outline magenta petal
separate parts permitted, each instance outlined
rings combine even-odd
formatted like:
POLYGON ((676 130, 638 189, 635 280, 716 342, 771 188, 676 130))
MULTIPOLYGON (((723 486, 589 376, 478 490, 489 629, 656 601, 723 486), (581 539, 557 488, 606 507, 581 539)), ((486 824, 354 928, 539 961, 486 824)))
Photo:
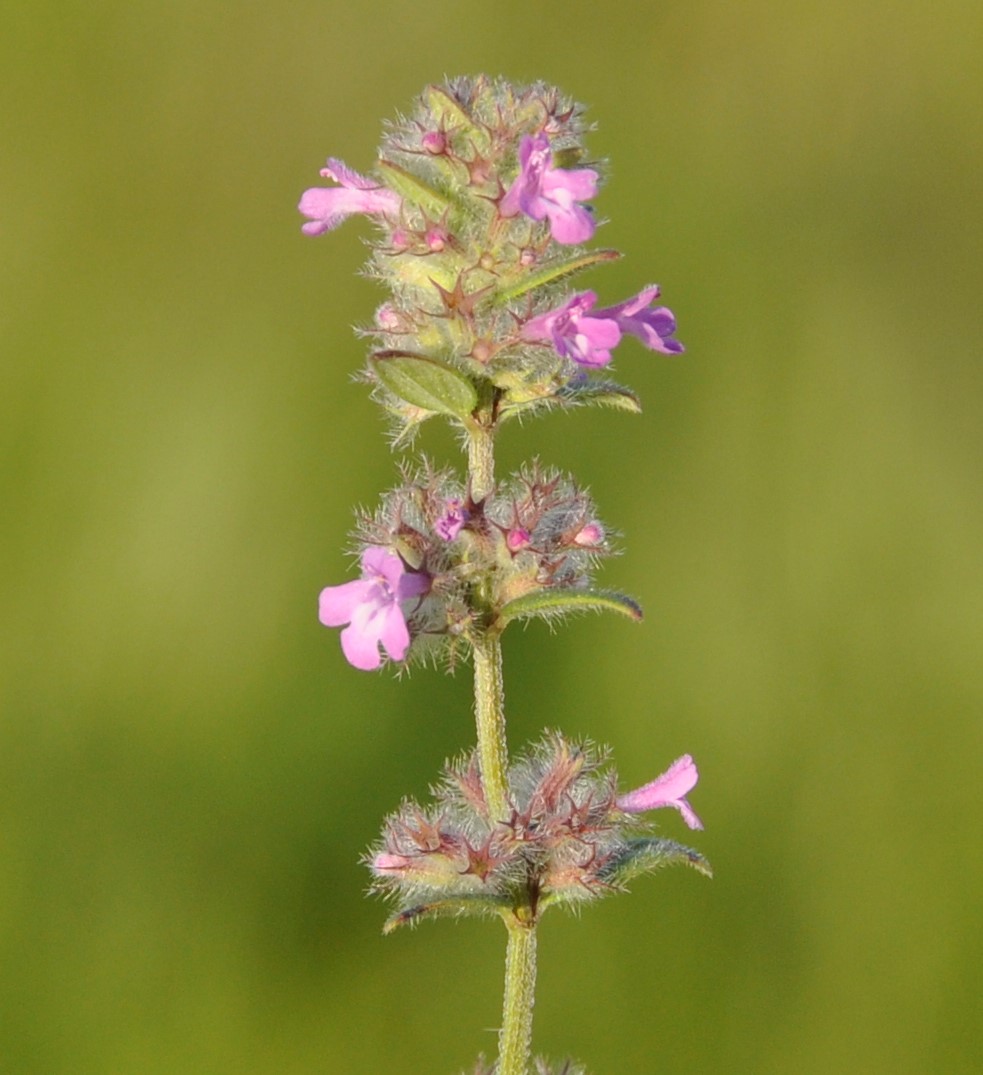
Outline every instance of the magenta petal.
POLYGON ((676 328, 676 321, 671 311, 665 307, 651 307, 650 303, 661 294, 657 285, 649 285, 638 294, 622 303, 596 311, 594 316, 612 318, 620 327, 623 333, 634 335, 649 349, 665 354, 673 355, 683 353, 683 345, 671 337, 676 328))
POLYGON ((595 229, 595 222, 589 211, 579 206, 567 208, 546 202, 546 213, 550 220, 551 234, 558 243, 569 245, 585 242, 592 237, 595 229))
POLYGON ((537 222, 549 217, 551 235, 559 244, 581 243, 593 235, 595 224, 589 211, 575 203, 594 196, 597 189, 598 174, 590 169, 563 170, 552 166, 550 143, 547 135, 523 136, 519 155, 520 171, 500 202, 500 213, 507 218, 521 212, 537 222))
POLYGON ((673 763, 667 771, 649 783, 617 799, 618 808, 628 813, 639 813, 663 807, 671 807, 680 811, 686 824, 693 829, 703 829, 702 823, 684 797, 698 782, 698 770, 691 756, 684 755, 673 763))
POLYGON ((664 307, 659 307, 649 311, 636 320, 626 320, 624 324, 625 330, 637 336, 650 349, 668 354, 678 354, 684 351, 683 345, 670 337, 676 329, 676 321, 671 311, 664 307))
POLYGON ((622 303, 606 308, 602 311, 606 316, 615 317, 630 317, 649 306, 652 301, 660 295, 660 289, 658 285, 649 285, 636 295, 622 303))
POLYGON ((424 595, 429 592, 432 580, 430 576, 424 572, 405 572, 399 581, 396 591, 396 599, 401 601, 407 599, 424 595))
POLYGON ((697 830, 702 830, 704 827, 701 820, 692 809, 686 800, 683 799, 678 802, 671 804, 679 810, 685 822, 690 829, 697 830))
POLYGON ((590 367, 606 366, 611 360, 610 349, 617 345, 621 337, 621 332, 617 324, 613 321, 589 317, 580 317, 558 331, 554 329, 554 344, 560 354, 572 359, 579 364, 590 367))
POLYGON ((321 591, 319 599, 319 619, 322 624, 329 627, 341 626, 351 621, 356 608, 361 604, 371 599, 371 591, 378 585, 372 580, 361 579, 336 586, 326 587, 321 591))
POLYGON ((403 660, 410 644, 410 638, 404 617, 398 605, 394 603, 389 605, 376 616, 376 626, 378 630, 378 637, 390 658, 397 661, 403 660))
POLYGON ((342 186, 364 190, 377 188, 379 184, 353 170, 338 158, 329 158, 326 167, 319 172, 324 177, 333 179, 342 186))
POLYGON ((658 787, 659 791, 669 799, 676 799, 680 798, 695 787, 698 781, 698 770, 691 756, 686 754, 675 761, 666 772, 651 783, 648 787, 658 787))
POLYGON ((579 333, 587 337, 593 347, 611 348, 617 345, 621 338, 621 330, 615 321, 596 317, 582 317, 577 324, 579 333))
POLYGON ((338 188, 310 188, 303 193, 298 204, 299 211, 304 215, 313 218, 311 222, 303 225, 302 230, 307 234, 320 234, 332 230, 339 225, 351 214, 360 211, 358 199, 364 195, 339 186, 338 188))
POLYGON ((542 185, 544 193, 549 196, 555 196, 559 190, 564 190, 574 201, 583 201, 594 197, 597 193, 598 173, 591 169, 579 169, 573 170, 549 169, 544 175, 542 185))
POLYGON ((354 624, 341 631, 340 639, 345 659, 356 668, 367 671, 379 669, 381 663, 381 659, 376 638, 368 636, 354 624))
POLYGON ((379 546, 370 546, 364 551, 361 561, 363 575, 367 576, 371 575, 383 578, 394 591, 405 568, 403 562, 400 557, 390 552, 386 548, 379 546))
POLYGON ((370 599, 361 603, 354 609, 350 626, 343 631, 341 638, 343 650, 347 659, 356 667, 365 670, 371 670, 377 668, 381 662, 378 646, 381 635, 385 628, 387 610, 396 607, 380 586, 376 585, 370 599))
POLYGON ((557 317, 557 311, 552 311, 529 319, 521 328, 521 338, 531 342, 543 342, 551 339, 552 327, 557 317))

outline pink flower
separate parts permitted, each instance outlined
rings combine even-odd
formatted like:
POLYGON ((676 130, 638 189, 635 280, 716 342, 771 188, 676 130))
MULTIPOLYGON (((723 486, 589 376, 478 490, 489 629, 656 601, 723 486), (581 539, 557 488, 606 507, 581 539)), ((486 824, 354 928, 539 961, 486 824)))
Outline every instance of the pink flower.
POLYGON ((590 291, 576 294, 561 307, 530 319, 521 328, 521 338, 534 342, 551 342, 559 354, 587 367, 598 367, 606 365, 612 360, 610 350, 621 340, 621 329, 612 317, 587 316, 597 300, 596 293, 590 291))
POLYGON ((399 661, 405 657, 410 641, 408 629, 399 602, 426 593, 430 585, 430 577, 423 572, 408 572, 402 560, 382 547, 369 546, 361 556, 362 579, 326 588, 319 595, 319 621, 326 626, 333 627, 349 624, 341 633, 341 643, 345 657, 353 666, 362 670, 375 670, 381 665, 380 643, 391 659, 399 661))
POLYGON ((692 829, 702 829, 703 825, 684 796, 695 787, 698 780, 698 770, 691 756, 686 754, 675 761, 667 771, 649 783, 618 798, 617 807, 627 813, 637 813, 668 806, 679 810, 686 824, 692 829))
POLYGON ((594 312, 596 317, 606 317, 615 321, 623 333, 634 335, 649 349, 666 354, 678 354, 684 351, 683 345, 670 337, 676 328, 676 321, 671 311, 664 307, 649 308, 651 302, 661 294, 658 285, 651 285, 623 303, 594 312))
POLYGON ((567 170, 553 167, 549 138, 545 135, 524 136, 520 145, 520 171, 499 205, 503 217, 511 217, 520 212, 537 221, 549 218, 552 237, 560 244, 575 244, 591 239, 596 225, 588 209, 576 204, 596 195, 598 174, 590 169, 567 170))
POLYGON ((300 212, 311 219, 301 227, 305 234, 315 236, 332 230, 354 213, 380 214, 398 216, 401 204, 399 196, 368 178, 350 169, 342 161, 331 158, 320 174, 337 182, 341 186, 330 188, 311 188, 303 193, 298 206, 300 212))
POLYGON ((445 512, 435 523, 434 530, 441 539, 447 542, 453 541, 458 535, 469 518, 469 513, 459 498, 450 498, 445 503, 445 512))

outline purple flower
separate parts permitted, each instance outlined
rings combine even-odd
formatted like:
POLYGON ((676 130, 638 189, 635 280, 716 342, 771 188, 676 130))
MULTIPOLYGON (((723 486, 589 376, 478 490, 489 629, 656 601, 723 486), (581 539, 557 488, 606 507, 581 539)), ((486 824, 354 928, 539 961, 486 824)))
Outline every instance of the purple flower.
POLYGON ((409 632, 400 605, 401 601, 426 593, 430 585, 430 577, 423 572, 408 572, 401 558, 382 547, 370 546, 362 554, 362 579, 322 590, 319 601, 319 621, 326 626, 333 627, 349 624, 341 633, 341 643, 345 657, 353 666, 362 670, 374 670, 381 665, 380 643, 391 659, 398 661, 404 658, 410 642, 409 632))
POLYGON ((695 787, 698 780, 698 770, 691 756, 686 754, 675 761, 667 771, 649 783, 618 798, 617 805, 625 813, 637 813, 668 806, 679 810, 686 824, 692 829, 702 829, 703 825, 684 796, 695 787))
POLYGON ((330 188, 311 188, 303 193, 298 206, 300 212, 312 220, 301 226, 305 234, 315 236, 332 230, 354 213, 382 214, 390 216, 398 215, 401 204, 399 196, 370 179, 350 169, 342 161, 331 158, 320 172, 321 176, 332 179, 341 186, 330 188))
POLYGON ((501 201, 500 208, 502 216, 511 217, 520 212, 537 221, 549 218, 552 237, 560 244, 576 244, 590 239, 595 229, 595 223, 589 211, 576 203, 591 198, 596 194, 598 174, 590 169, 567 170, 553 167, 549 138, 545 134, 524 136, 520 145, 520 172, 501 201))
POLYGON ((441 539, 447 542, 453 541, 458 535, 470 516, 459 498, 449 498, 445 504, 445 512, 435 523, 434 530, 441 539))
POLYGON ((598 367, 606 365, 611 361, 610 349, 617 345, 621 338, 621 329, 612 317, 586 316, 597 301, 596 293, 589 291, 576 294, 561 307, 530 319, 521 329, 521 338, 534 342, 551 342, 559 354, 587 367, 598 367))
POLYGON ((620 304, 596 311, 595 317, 606 317, 615 321, 623 333, 634 335, 649 349, 666 354, 678 354, 684 351, 683 345, 670 337, 676 328, 676 321, 671 311, 665 307, 650 308, 650 303, 661 295, 658 285, 651 285, 643 290, 636 296, 620 304))

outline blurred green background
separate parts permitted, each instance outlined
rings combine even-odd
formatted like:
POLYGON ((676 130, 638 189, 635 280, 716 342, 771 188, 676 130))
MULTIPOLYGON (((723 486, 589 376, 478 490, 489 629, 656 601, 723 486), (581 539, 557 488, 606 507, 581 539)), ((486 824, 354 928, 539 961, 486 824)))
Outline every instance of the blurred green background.
MULTIPOLYGON (((628 550, 602 577, 643 600, 646 623, 585 617, 554 633, 535 625, 505 640, 513 744, 553 726, 611 744, 627 785, 644 782, 688 750, 703 774, 692 800, 708 826, 694 841, 717 867, 714 882, 681 870, 636 882, 632 895, 543 923, 536 1050, 579 1057, 594 1072, 957 1073, 983 1070, 983 795, 983 527, 980 339, 983 278, 983 10, 977 0, 806 4, 671 1, 660 5, 537 4, 253 3, 40 0, 6 5, 0 19, 0 445, 0 1071, 16 1073, 439 1073, 449 1075, 495 1044, 505 933, 492 922, 435 923, 386 939, 358 857, 403 794, 422 796, 442 761, 472 742, 468 676, 359 674, 314 617, 318 589, 351 576, 344 550, 353 505, 371 504, 394 477, 378 414, 350 375, 364 354, 349 325, 368 320, 382 294, 362 277, 364 220, 320 240, 303 239, 295 202, 329 154, 369 168, 383 121, 442 75, 479 72, 553 81, 590 106, 593 155, 611 159, 598 238, 627 256, 582 280, 610 303, 658 280, 689 353, 677 362, 626 344, 617 370, 647 404, 641 418, 589 411, 507 429, 499 451, 503 470, 536 453, 586 481, 628 550)), ((440 460, 457 459, 451 436, 434 426, 419 445, 440 460)), ((675 815, 662 819, 667 835, 687 835, 675 815)))

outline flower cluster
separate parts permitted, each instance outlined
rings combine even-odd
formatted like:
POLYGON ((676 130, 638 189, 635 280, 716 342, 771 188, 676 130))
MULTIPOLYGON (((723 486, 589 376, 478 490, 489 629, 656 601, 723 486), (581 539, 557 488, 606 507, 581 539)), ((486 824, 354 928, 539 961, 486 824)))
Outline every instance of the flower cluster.
POLYGON ((508 817, 492 817, 487 805, 475 755, 448 766, 430 808, 408 801, 386 820, 383 841, 369 855, 376 888, 398 903, 390 927, 432 916, 498 912, 502 907, 529 906, 537 915, 554 905, 582 903, 622 889, 636 874, 678 861, 709 874, 709 866, 699 854, 673 841, 654 835, 628 816, 667 806, 679 810, 690 828, 701 827, 685 796, 696 785, 698 774, 692 759, 686 756, 646 787, 618 796, 615 773, 605 768, 605 756, 589 745, 574 744, 557 735, 552 735, 512 765, 509 775, 510 799, 508 817))
POLYGON ((596 226, 589 203, 598 193, 601 177, 598 166, 577 167, 584 155, 580 110, 552 89, 538 84, 520 92, 507 84, 480 78, 427 88, 411 117, 394 125, 385 138, 373 176, 362 175, 333 158, 320 173, 338 185, 308 189, 299 202, 307 235, 322 235, 356 212, 370 216, 379 227, 369 271, 392 290, 369 333, 377 340, 364 375, 393 419, 398 436, 409 436, 424 419, 439 413, 464 422, 488 399, 499 421, 530 406, 568 406, 585 400, 623 405, 628 391, 593 392, 582 384, 584 371, 609 365, 613 349, 629 334, 648 349, 670 356, 681 352, 671 310, 655 304, 660 289, 650 285, 622 303, 599 308, 594 291, 560 293, 564 281, 576 272, 619 256, 612 250, 584 251, 579 245, 593 238, 596 226))
MULTIPOLYGON (((320 594, 319 619, 327 627, 346 625, 340 636, 345 658, 359 670, 377 670, 385 656, 396 663, 406 660, 412 647, 422 658, 432 655, 436 646, 444 645, 453 656, 460 640, 469 638, 473 630, 531 615, 550 616, 592 605, 592 572, 597 559, 611 552, 609 533, 597 516, 591 498, 571 478, 534 464, 478 502, 446 472, 429 469, 411 476, 384 498, 375 516, 363 518, 355 536, 361 551, 361 579, 325 588, 320 594)), ((638 608, 627 602, 623 611, 635 617, 638 608)))
MULTIPOLYGON (((660 288, 652 284, 624 302, 599 307, 595 291, 561 291, 572 273, 618 256, 611 250, 586 252, 578 245, 592 238, 596 227, 589 203, 600 190, 600 169, 586 164, 580 109, 541 83, 522 89, 480 77, 427 88, 411 115, 388 130, 373 175, 362 175, 333 158, 320 173, 336 185, 309 189, 300 200, 306 234, 320 236, 354 213, 366 214, 378 225, 379 237, 373 244, 369 271, 391 290, 367 333, 375 342, 363 376, 395 424, 396 441, 410 437, 425 419, 441 414, 471 438, 476 428, 491 439, 503 421, 539 410, 593 404, 638 410, 638 401, 628 389, 589 374, 610 364, 614 349, 627 335, 665 356, 681 353, 672 312, 657 303, 660 288)), ((419 534, 401 533, 407 519, 393 515, 361 541, 362 578, 322 594, 321 623, 344 626, 343 651, 356 668, 376 669, 386 657, 397 664, 419 648, 414 640, 461 636, 475 616, 490 623, 508 602, 525 597, 524 615, 556 615, 556 590, 589 592, 591 584, 577 551, 604 552, 605 532, 576 492, 532 490, 526 503, 514 492, 523 475, 494 489, 448 489, 431 501, 419 534), (463 585, 468 566, 472 579, 485 570, 495 579, 492 589, 463 585)), ((613 606, 637 618, 637 605, 615 594, 613 606)))

